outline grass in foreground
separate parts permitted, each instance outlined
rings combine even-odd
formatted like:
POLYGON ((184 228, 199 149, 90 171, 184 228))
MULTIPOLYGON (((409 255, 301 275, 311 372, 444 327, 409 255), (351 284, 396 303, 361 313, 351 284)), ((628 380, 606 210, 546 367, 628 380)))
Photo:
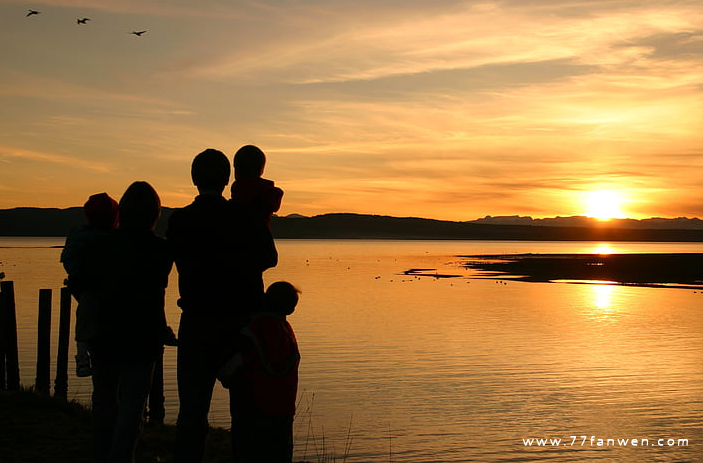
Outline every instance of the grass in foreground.
MULTIPOLYGON (((53 463, 92 463, 92 456, 90 418, 90 411, 80 404, 38 394, 30 389, 16 392, 0 391, 0 460, 4 463, 43 463, 49 461, 53 463)), ((175 426, 169 425, 145 426, 137 451, 136 463, 158 463, 172 461, 172 449, 175 436, 175 426)), ((209 433, 204 463, 231 462, 231 448, 228 430, 213 427, 209 433)))

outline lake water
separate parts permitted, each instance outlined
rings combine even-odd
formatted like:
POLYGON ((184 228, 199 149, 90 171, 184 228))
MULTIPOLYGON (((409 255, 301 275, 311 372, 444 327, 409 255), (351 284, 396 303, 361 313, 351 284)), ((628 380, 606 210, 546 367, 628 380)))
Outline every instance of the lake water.
MULTIPOLYGON (((298 337, 301 353, 299 411, 295 422, 296 459, 322 460, 321 453, 351 462, 681 462, 703 461, 703 290, 552 283, 535 283, 482 279, 462 266, 460 255, 518 253, 663 252, 703 252, 703 243, 588 243, 580 242, 279 240, 280 265, 264 274, 268 283, 285 278, 302 289, 301 305, 290 319, 298 337), (410 268, 436 269, 436 273, 458 275, 455 279, 403 275, 410 268), (544 446, 526 441, 536 439, 556 439, 544 446), (352 439, 349 452, 344 451, 348 436, 352 439)), ((22 384, 33 385, 35 375, 38 289, 55 288, 52 342, 56 343, 58 318, 58 291, 65 275, 58 259, 63 238, 0 238, 0 269, 16 286, 22 384)), ((174 422, 177 410, 174 348, 165 348, 167 421, 174 422)), ((217 385, 211 413, 211 424, 228 427, 226 391, 217 385)), ((91 389, 89 380, 69 376, 69 396, 88 403, 91 389)), ((167 318, 175 330, 179 324, 175 270, 167 296, 167 318)))

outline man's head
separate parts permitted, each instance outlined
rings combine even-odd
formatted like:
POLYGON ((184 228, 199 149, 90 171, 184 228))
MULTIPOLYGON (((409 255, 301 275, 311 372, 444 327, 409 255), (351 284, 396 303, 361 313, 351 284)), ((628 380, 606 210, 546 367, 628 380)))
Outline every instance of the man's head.
POLYGON ((299 300, 300 291, 290 283, 283 281, 272 283, 265 292, 264 300, 265 310, 285 316, 292 314, 299 300))
POLYGON ((235 172, 235 179, 246 178, 259 178, 263 173, 266 161, 265 155, 261 149, 253 145, 245 145, 238 150, 234 155, 233 164, 235 172))
POLYGON ((213 149, 206 149, 195 157, 192 164, 191 171, 192 180, 200 192, 213 191, 221 193, 225 186, 229 183, 230 173, 230 166, 227 157, 220 151, 213 149))

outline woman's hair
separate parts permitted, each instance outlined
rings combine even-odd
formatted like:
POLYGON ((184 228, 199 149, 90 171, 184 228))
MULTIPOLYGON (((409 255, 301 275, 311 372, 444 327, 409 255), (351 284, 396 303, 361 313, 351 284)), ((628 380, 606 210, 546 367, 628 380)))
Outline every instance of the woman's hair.
POLYGON ((160 215, 161 209, 160 199, 157 193, 151 185, 144 181, 136 181, 129 186, 120 199, 119 204, 120 228, 145 229, 153 230, 160 215))

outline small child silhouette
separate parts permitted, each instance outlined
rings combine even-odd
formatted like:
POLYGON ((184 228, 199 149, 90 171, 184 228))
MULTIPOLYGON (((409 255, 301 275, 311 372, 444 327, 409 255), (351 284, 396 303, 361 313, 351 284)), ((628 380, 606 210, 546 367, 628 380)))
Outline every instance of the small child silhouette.
POLYGON ((97 314, 96 299, 90 291, 86 291, 80 282, 87 276, 85 268, 88 248, 101 238, 105 236, 117 227, 119 217, 118 208, 118 203, 106 193, 101 193, 90 196, 83 208, 88 224, 84 225, 73 230, 67 237, 60 259, 68 275, 67 283, 71 292, 78 302, 76 314, 75 338, 77 347, 76 364, 76 376, 81 377, 91 376, 92 372, 91 361, 88 349, 88 343, 97 333, 97 314))
POLYGON ((240 204, 246 204, 251 205, 270 227, 270 220, 273 213, 277 212, 280 208, 283 194, 283 190, 275 186, 273 181, 261 178, 266 162, 266 157, 262 150, 253 145, 245 145, 236 152, 233 161, 235 180, 231 187, 231 197, 233 202, 240 204))
POLYGON ((295 412, 300 355, 295 335, 286 317, 294 312, 300 293, 291 283, 279 281, 270 285, 265 294, 263 310, 252 315, 250 321, 241 331, 236 343, 237 351, 219 370, 218 377, 224 386, 229 388, 233 412, 233 441, 235 454, 240 462, 251 462, 266 461, 288 463, 292 462, 293 444, 293 420, 295 412))

